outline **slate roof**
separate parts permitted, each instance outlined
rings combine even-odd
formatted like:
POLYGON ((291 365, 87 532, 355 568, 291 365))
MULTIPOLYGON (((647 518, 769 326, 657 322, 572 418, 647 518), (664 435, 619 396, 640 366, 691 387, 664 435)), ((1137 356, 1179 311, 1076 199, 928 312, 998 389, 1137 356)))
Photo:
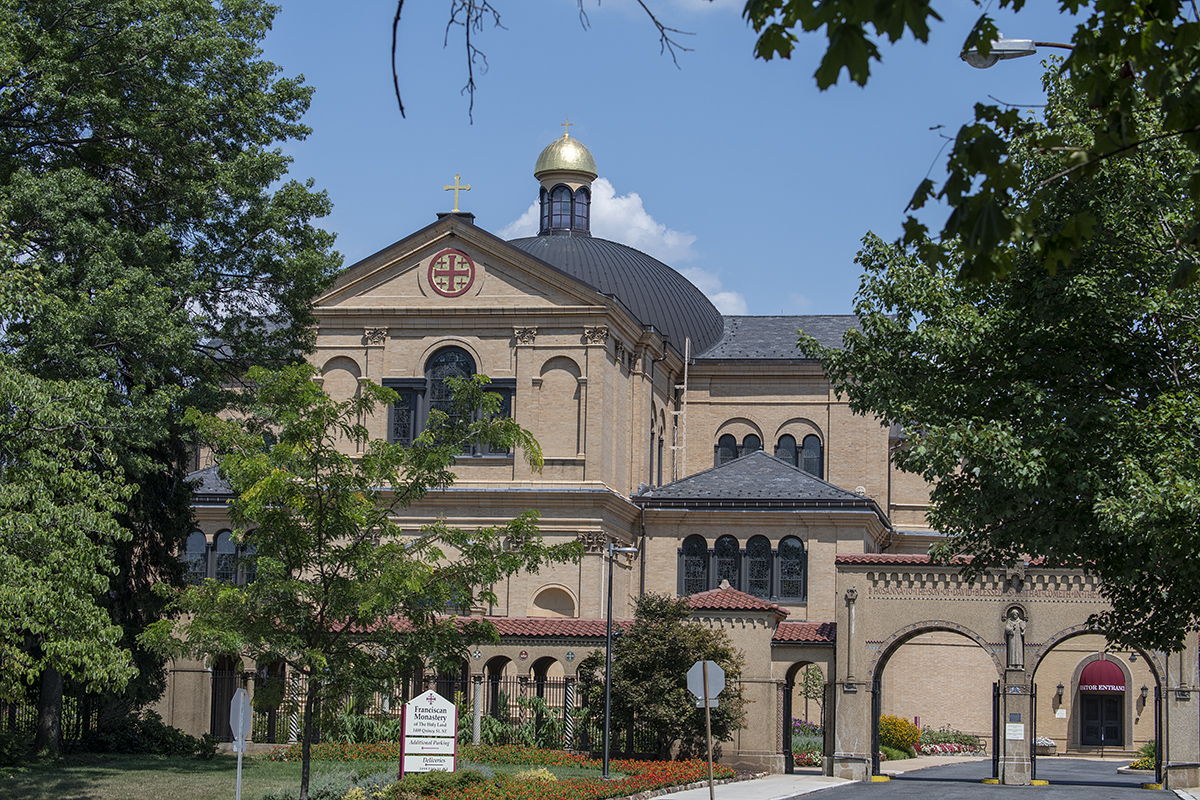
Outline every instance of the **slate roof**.
POLYGON ((777 605, 732 588, 724 582, 720 588, 694 594, 687 596, 688 605, 694 610, 743 610, 772 612, 781 617, 786 616, 789 612, 777 605))
POLYGON ((510 240, 509 244, 553 266, 602 293, 614 296, 643 324, 652 325, 662 334, 669 336, 671 344, 679 353, 683 354, 685 338, 692 338, 692 353, 699 353, 713 346, 723 334, 724 321, 719 311, 701 291, 671 267, 638 250, 615 242, 583 235, 546 235, 510 240))
POLYGON ((650 507, 680 504, 761 505, 765 503, 815 507, 858 507, 879 510, 873 501, 829 483, 763 451, 757 451, 667 485, 646 490, 630 498, 637 504, 650 507))
POLYGON ((847 329, 858 327, 858 317, 854 315, 803 315, 799 316, 724 316, 724 331, 719 341, 707 351, 700 351, 699 359, 804 359, 809 357, 797 349, 798 331, 803 330, 815 338, 822 346, 841 348, 843 335, 847 329))
POLYGON ((836 623, 826 622, 783 621, 776 628, 772 638, 772 642, 789 643, 820 644, 833 644, 836 640, 836 623))
POLYGON ((193 494, 193 500, 198 502, 219 500, 223 502, 232 496, 231 485, 218 473, 218 467, 214 465, 188 474, 187 479, 194 483, 193 494))

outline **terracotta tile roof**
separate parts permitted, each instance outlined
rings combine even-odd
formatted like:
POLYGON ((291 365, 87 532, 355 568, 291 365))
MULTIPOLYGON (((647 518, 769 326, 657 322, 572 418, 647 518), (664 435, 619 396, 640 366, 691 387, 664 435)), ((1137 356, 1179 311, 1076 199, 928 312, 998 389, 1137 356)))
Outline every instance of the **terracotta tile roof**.
POLYGON ((836 623, 828 622, 783 621, 777 626, 773 636, 773 642, 789 642, 831 644, 835 642, 836 636, 836 623))
MULTIPOLYGON (((485 621, 492 622, 501 637, 569 637, 573 638, 586 637, 603 639, 606 635, 606 621, 601 619, 557 618, 484 617, 485 621)), ((614 620, 614 629, 628 629, 632 624, 632 620, 614 620)))
POLYGON ((691 595, 687 599, 690 607, 694 610, 739 610, 770 611, 781 617, 786 616, 789 612, 778 605, 755 597, 727 586, 691 595))
POLYGON ((835 558, 835 564, 931 564, 929 555, 915 554, 852 554, 838 554, 835 558))

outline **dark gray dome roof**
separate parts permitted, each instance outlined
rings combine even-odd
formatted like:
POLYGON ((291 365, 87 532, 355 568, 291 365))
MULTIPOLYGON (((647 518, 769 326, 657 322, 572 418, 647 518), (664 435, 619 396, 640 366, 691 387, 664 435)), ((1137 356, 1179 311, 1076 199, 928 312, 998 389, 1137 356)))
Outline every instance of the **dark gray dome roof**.
POLYGON ((643 324, 652 325, 661 333, 669 336, 674 348, 683 354, 685 338, 691 337, 693 354, 703 353, 722 337, 724 326, 723 317, 709 299, 696 287, 672 268, 648 255, 625 245, 588 236, 566 235, 549 235, 511 240, 510 244, 550 264, 606 294, 614 295, 643 324))

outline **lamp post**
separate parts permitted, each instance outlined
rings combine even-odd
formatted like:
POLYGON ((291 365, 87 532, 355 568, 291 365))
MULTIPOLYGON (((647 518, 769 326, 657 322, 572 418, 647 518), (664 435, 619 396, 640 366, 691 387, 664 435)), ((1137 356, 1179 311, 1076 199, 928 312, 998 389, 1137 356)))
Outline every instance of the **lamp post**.
POLYGON ((613 632, 612 612, 613 582, 613 564, 615 553, 636 554, 638 548, 624 547, 614 547, 611 539, 607 543, 608 573, 606 627, 606 658, 605 681, 604 713, 603 752, 603 767, 602 780, 609 780, 610 744, 610 711, 611 689, 612 646, 613 632))
POLYGON ((1035 41, 1028 39, 1007 39, 1002 36, 992 41, 989 53, 985 56, 976 48, 971 48, 961 53, 961 59, 973 67, 980 69, 988 68, 1003 60, 1013 59, 1035 54, 1038 47, 1050 47, 1073 50, 1073 45, 1061 43, 1035 41))

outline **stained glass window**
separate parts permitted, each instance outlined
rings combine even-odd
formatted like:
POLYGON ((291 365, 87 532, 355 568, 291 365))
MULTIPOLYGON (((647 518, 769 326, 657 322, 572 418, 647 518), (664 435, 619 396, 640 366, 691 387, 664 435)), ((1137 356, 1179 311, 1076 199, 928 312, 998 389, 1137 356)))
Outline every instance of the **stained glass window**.
POLYGON ((787 537, 782 540, 779 547, 780 585, 780 596, 785 598, 806 599, 806 563, 804 547, 800 540, 794 537, 787 537))
POLYGON ((233 583, 236 576, 237 555, 236 548, 229 531, 222 531, 216 536, 214 549, 216 553, 215 578, 219 581, 233 583))
POLYGON ((730 434, 725 434, 719 438, 716 448, 716 457, 715 461, 717 466, 727 463, 733 460, 737 457, 737 445, 735 437, 730 434))
POLYGON ((762 536, 755 536, 750 539, 747 545, 746 554, 748 579, 747 584, 748 592, 755 597, 768 598, 771 593, 771 546, 769 540, 762 536))
POLYGON ((742 455, 746 455, 762 449, 761 438, 755 434, 748 434, 743 441, 742 455))
POLYGON ((466 378, 475 375, 475 365, 469 354, 458 348, 446 348, 435 355, 427 364, 426 374, 429 381, 430 409, 445 412, 454 421, 452 393, 445 380, 451 377, 466 378))
POLYGON ((823 478, 823 464, 821 440, 815 435, 809 435, 804 438, 802 445, 803 451, 803 460, 802 469, 807 472, 819 478, 823 478))
POLYGON ((706 540, 699 536, 692 536, 685 540, 683 547, 683 591, 685 595, 706 591, 708 587, 708 552, 706 540))
POLYGON ((415 432, 414 408, 415 404, 414 392, 410 390, 399 390, 399 396, 393 405, 392 422, 392 442, 404 445, 411 445, 415 432))
POLYGON ((739 544, 736 538, 727 535, 720 537, 717 541, 714 549, 716 558, 716 586, 720 585, 721 581, 728 580, 730 585, 734 588, 738 588, 739 566, 740 557, 739 544))
POLYGON ((200 584, 207 575, 207 541, 205 536, 202 532, 196 531, 190 534, 187 540, 185 559, 187 564, 186 579, 189 583, 200 584))
POLYGON ((782 460, 794 466, 798 465, 797 456, 797 443, 793 436, 786 434, 779 439, 776 449, 775 455, 782 460))

